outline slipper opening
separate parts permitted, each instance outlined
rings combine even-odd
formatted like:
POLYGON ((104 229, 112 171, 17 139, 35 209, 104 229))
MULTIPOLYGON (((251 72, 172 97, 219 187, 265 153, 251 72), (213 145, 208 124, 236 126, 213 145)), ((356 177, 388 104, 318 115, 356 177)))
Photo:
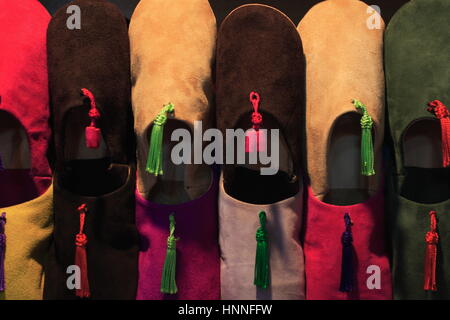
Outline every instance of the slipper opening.
MULTIPOLYGON (((370 179, 377 179, 377 175, 368 177, 361 174, 361 127, 360 123, 361 115, 354 111, 343 114, 339 117, 334 124, 330 137, 328 149, 327 166, 328 189, 324 196, 323 201, 329 204, 338 205, 352 205, 366 201, 376 190, 370 190, 370 179)), ((376 131, 372 127, 372 138, 376 131)))
POLYGON ((403 197, 416 202, 429 204, 441 202, 447 200, 450 196, 450 186, 448 182, 450 177, 450 168, 443 168, 442 161, 441 132, 439 121, 436 119, 428 119, 424 118, 415 121, 409 125, 402 135, 402 142, 404 173, 404 181, 400 193, 403 197))
MULTIPOLYGON (((212 182, 212 170, 208 165, 202 164, 193 164, 193 157, 194 147, 191 143, 191 160, 189 164, 184 163, 176 164, 172 160, 172 149, 181 142, 177 141, 172 141, 171 137, 174 130, 179 129, 184 129, 189 131, 192 139, 193 137, 192 131, 186 122, 175 119, 168 119, 164 127, 162 153, 163 151, 163 174, 156 176, 149 174, 146 175, 146 179, 154 180, 153 186, 144 197, 153 202, 160 204, 176 205, 197 199, 203 195, 210 189, 212 182)), ((150 124, 146 130, 146 135, 150 142, 153 124, 150 124)), ((179 156, 185 156, 184 149, 179 152, 179 156)))
MULTIPOLYGON (((262 175, 260 169, 264 167, 270 167, 274 164, 263 164, 258 160, 256 164, 250 164, 249 159, 250 155, 246 153, 245 164, 238 164, 232 166, 233 174, 232 179, 224 179, 224 189, 228 194, 238 200, 249 203, 256 204, 269 204, 281 201, 294 196, 298 193, 300 188, 299 181, 299 177, 295 176, 293 161, 288 144, 277 120, 271 114, 261 111, 264 121, 261 129, 267 129, 266 149, 268 157, 275 161, 276 157, 271 154, 272 142, 270 138, 271 134, 271 129, 279 129, 279 140, 277 142, 279 146, 278 159, 278 172, 273 175, 262 175)), ((251 113, 246 113, 238 120, 237 127, 246 130, 250 128, 249 120, 251 113)), ((239 146, 235 138, 234 153, 235 157, 234 161, 237 163, 237 156, 238 148, 243 148, 243 146, 239 146)))

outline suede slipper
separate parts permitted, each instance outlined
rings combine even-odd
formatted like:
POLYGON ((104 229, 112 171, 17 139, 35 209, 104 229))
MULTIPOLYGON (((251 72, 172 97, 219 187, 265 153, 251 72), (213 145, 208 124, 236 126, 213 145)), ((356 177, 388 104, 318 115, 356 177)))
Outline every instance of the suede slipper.
POLYGON ((311 183, 307 193, 304 243, 307 299, 392 299, 390 269, 385 242, 383 205, 384 199, 380 176, 381 167, 381 146, 383 141, 384 119, 384 84, 382 59, 383 23, 381 29, 369 29, 366 24, 368 6, 360 1, 348 0, 327 0, 313 7, 301 21, 298 28, 303 41, 307 65, 307 108, 306 112, 308 173, 311 183))
MULTIPOLYGON (((347 0, 329 0, 316 5, 299 24, 298 29, 304 43, 304 49, 308 66, 307 79, 306 127, 307 131, 307 166, 313 192, 320 200, 333 197, 333 191, 337 189, 364 189, 369 191, 369 195, 375 194, 378 189, 380 175, 374 175, 364 179, 360 177, 358 163, 352 163, 350 157, 333 157, 333 150, 330 146, 330 136, 336 132, 336 127, 361 135, 360 119, 363 112, 355 107, 353 100, 358 100, 364 104, 373 123, 373 148, 375 173, 381 170, 381 146, 383 142, 384 122, 384 85, 382 59, 382 40, 384 28, 371 30, 366 26, 366 10, 368 6, 359 1, 347 0), (341 180, 351 181, 356 183, 345 185, 341 180), (332 170, 336 166, 346 167, 343 170, 332 170)), ((343 141, 343 146, 353 141, 343 141)))
POLYGON ((450 249, 450 220, 448 216, 450 209, 449 159, 450 155, 449 137, 450 123, 447 105, 450 106, 450 98, 448 65, 450 60, 450 48, 448 40, 449 21, 448 16, 450 2, 443 0, 412 0, 400 9, 390 22, 385 34, 385 63, 390 131, 394 148, 395 161, 389 183, 389 213, 392 238, 394 293, 395 299, 450 299, 450 275, 448 271, 449 258, 445 253, 450 249))
POLYGON ((139 279, 137 300, 220 300, 220 264, 218 240, 217 215, 217 194, 218 178, 214 177, 209 190, 200 197, 191 201, 176 205, 160 204, 148 201, 136 191, 136 221, 141 238, 141 250, 139 260, 139 279), (170 220, 173 216, 175 227, 173 235, 176 242, 175 248, 176 264, 171 285, 167 286, 163 273, 168 270, 165 265, 169 255, 168 242, 170 238, 170 220))
POLYGON ((0 5, 0 32, 4 39, 0 56, 0 122, 1 126, 0 141, 2 148, 0 152, 0 207, 10 206, 30 200, 44 193, 51 183, 51 172, 46 155, 51 132, 48 124, 49 116, 49 102, 46 57, 46 29, 51 17, 37 0, 30 0, 16 2, 1 0, 0 5), (14 37, 9 36, 14 33, 14 37))
MULTIPOLYGON (((303 254, 299 239, 302 217, 302 186, 296 178, 300 176, 300 127, 304 98, 302 87, 304 83, 304 62, 301 41, 292 22, 278 10, 264 5, 245 5, 236 9, 224 20, 218 34, 217 63, 216 69, 217 105, 216 116, 218 128, 226 135, 226 129, 242 128, 246 130, 252 127, 251 119, 258 119, 251 116, 255 106, 250 100, 261 103, 255 113, 262 114, 263 122, 259 129, 279 129, 282 140, 280 144, 280 171, 274 175, 261 175, 258 167, 246 167, 229 164, 224 166, 219 197, 219 238, 221 250, 221 285, 222 299, 304 299, 304 287, 303 254)), ((253 151, 262 151, 256 141, 253 151)), ((243 142, 236 147, 245 148, 243 142)))
POLYGON ((66 26, 66 7, 61 8, 53 17, 48 30, 48 61, 56 156, 56 169, 54 189, 54 201, 55 219, 53 258, 49 263, 44 295, 46 299, 73 299, 80 298, 103 299, 135 299, 137 287, 138 237, 135 225, 135 176, 133 126, 130 98, 131 89, 129 59, 129 44, 125 19, 114 5, 102 0, 75 0, 68 5, 78 5, 82 11, 81 29, 69 30, 66 26), (65 284, 70 274, 66 273, 67 268, 74 265, 79 267, 80 287, 69 287, 65 284))
POLYGON ((132 80, 133 78, 132 99, 138 145, 138 192, 146 199, 160 203, 177 204, 191 200, 202 195, 210 187, 211 169, 201 165, 175 165, 170 161, 173 144, 170 139, 173 130, 181 128, 189 130, 192 137, 195 121, 202 121, 203 129, 210 127, 209 115, 212 98, 211 66, 214 56, 216 33, 215 20, 207 0, 198 0, 174 4, 161 0, 142 0, 135 11, 130 24, 131 60, 132 80), (167 124, 155 124, 164 105, 171 103, 175 109, 168 115, 167 124), (162 159, 161 166, 156 172, 149 173, 148 160, 153 151, 158 159, 162 159), (163 131, 163 139, 160 144, 150 148, 155 129, 163 131), (160 30, 152 33, 151 30, 160 30), (167 54, 168 47, 171 53, 167 54))
MULTIPOLYGON (((227 141, 224 153, 224 162, 228 157, 227 152, 234 156, 234 164, 223 165, 224 186, 227 193, 235 198, 245 202, 267 204, 279 201, 293 196, 300 191, 299 180, 301 173, 301 145, 300 141, 301 131, 301 115, 304 108, 304 75, 305 69, 301 41, 291 21, 278 10, 264 5, 245 5, 234 10, 223 22, 218 35, 216 71, 216 123, 225 138, 227 129, 240 129, 246 131, 257 126, 261 129, 266 129, 268 142, 274 128, 279 130, 279 170, 273 175, 261 175, 260 169, 268 166, 258 165, 237 165, 237 153, 244 150, 244 143, 238 140, 234 152, 227 141), (256 124, 255 114, 262 120, 262 124, 256 124)), ((265 145, 266 151, 270 151, 271 145, 265 145)))
POLYGON ((303 193, 299 193, 293 197, 267 205, 258 205, 242 202, 228 195, 224 189, 223 180, 221 178, 219 193, 219 227, 221 255, 221 299, 226 300, 305 300, 305 282, 303 253, 300 241, 301 217, 303 193), (255 238, 261 225, 259 216, 260 212, 264 212, 266 216, 265 232, 269 250, 269 278, 267 287, 255 286, 255 261, 258 244, 255 238))

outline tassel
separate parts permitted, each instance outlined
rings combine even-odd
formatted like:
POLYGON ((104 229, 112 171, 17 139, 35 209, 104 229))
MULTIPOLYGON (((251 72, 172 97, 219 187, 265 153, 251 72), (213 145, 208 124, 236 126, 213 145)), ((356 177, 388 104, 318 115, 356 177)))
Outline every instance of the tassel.
POLYGON ((86 204, 82 204, 78 209, 80 216, 80 230, 75 239, 76 250, 75 255, 75 263, 80 269, 81 277, 81 281, 80 288, 76 290, 76 296, 82 298, 86 298, 90 297, 90 290, 88 276, 87 261, 86 246, 88 242, 87 236, 84 233, 85 217, 87 210, 86 204))
POLYGON ((163 108, 159 113, 154 121, 151 134, 150 143, 147 162, 146 167, 147 172, 156 176, 164 174, 163 173, 162 165, 163 161, 163 152, 162 148, 163 140, 164 125, 167 120, 167 113, 174 113, 174 104, 170 103, 163 107, 163 108))
POLYGON ((269 258, 269 251, 267 235, 266 224, 266 214, 263 210, 259 214, 260 226, 256 233, 256 239, 257 243, 255 263, 254 281, 254 285, 260 288, 266 289, 269 284, 270 273, 269 258))
POLYGON ((434 114, 436 118, 440 120, 441 129, 442 151, 443 163, 443 167, 446 167, 450 165, 450 115, 448 110, 446 106, 442 102, 438 100, 433 101, 428 103, 427 111, 434 114))
POLYGON ((6 291, 5 290, 5 271, 4 267, 6 248, 6 237, 5 230, 6 218, 6 214, 7 213, 3 212, 0 217, 0 292, 6 291))
POLYGON ((424 268, 424 290, 433 291, 437 291, 436 278, 436 271, 437 249, 437 245, 439 238, 437 231, 436 211, 429 211, 430 221, 430 230, 426 234, 425 238, 426 246, 424 268))
POLYGON ((250 92, 250 102, 252 103, 254 112, 252 113, 251 118, 252 124, 252 128, 246 131, 245 144, 245 153, 256 152, 264 152, 266 148, 266 140, 264 134, 259 130, 261 126, 262 122, 262 115, 258 112, 259 106, 260 98, 259 94, 255 92, 250 92))
POLYGON ((362 131, 361 144, 361 174, 365 176, 370 176, 375 175, 374 164, 374 155, 372 137, 372 131, 373 121, 368 113, 365 105, 357 100, 353 100, 353 103, 356 109, 361 109, 363 113, 360 122, 362 131))
POLYGON ((91 91, 87 89, 83 88, 82 91, 83 95, 89 98, 91 108, 89 112, 90 122, 90 126, 86 127, 85 131, 85 135, 86 143, 87 148, 99 148, 100 144, 101 136, 101 130, 96 126, 97 122, 100 117, 100 113, 96 106, 95 98, 91 91))
POLYGON ((176 242, 180 238, 175 238, 174 234, 175 230, 175 218, 173 214, 169 215, 170 227, 170 232, 167 241, 167 251, 165 260, 163 268, 161 284, 161 292, 167 294, 177 294, 176 275, 176 242))
POLYGON ((342 253, 341 276, 340 287, 339 291, 344 292, 349 292, 353 290, 353 281, 354 277, 353 262, 353 238, 351 228, 353 224, 350 217, 348 213, 345 213, 344 217, 345 225, 345 230, 342 235, 341 239, 342 245, 342 253))

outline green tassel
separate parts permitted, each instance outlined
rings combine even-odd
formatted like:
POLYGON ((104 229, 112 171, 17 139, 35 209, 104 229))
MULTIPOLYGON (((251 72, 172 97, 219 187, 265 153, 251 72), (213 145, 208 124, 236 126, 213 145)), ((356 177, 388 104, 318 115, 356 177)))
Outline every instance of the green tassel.
POLYGON ((176 242, 180 238, 175 238, 174 234, 175 230, 175 219, 173 214, 169 215, 170 227, 170 232, 167 241, 167 251, 165 261, 163 268, 161 284, 161 292, 167 294, 173 294, 177 293, 176 276, 176 242))
POLYGON ((256 233, 256 238, 257 244, 255 264, 254 283, 256 286, 264 289, 268 288, 270 275, 269 258, 269 250, 267 241, 266 218, 266 214, 263 210, 259 214, 260 226, 256 233))
POLYGON ((174 113, 174 104, 170 103, 165 105, 159 113, 153 123, 152 131, 150 141, 148 156, 146 167, 147 172, 156 176, 164 174, 163 173, 162 165, 163 161, 162 147, 163 141, 164 124, 167 122, 167 113, 174 113))
POLYGON ((365 176, 370 176, 375 175, 374 164, 374 155, 372 137, 372 131, 373 121, 368 113, 365 105, 357 100, 353 100, 353 103, 356 109, 361 109, 363 113, 360 123, 361 123, 362 134, 361 141, 361 174, 365 176))

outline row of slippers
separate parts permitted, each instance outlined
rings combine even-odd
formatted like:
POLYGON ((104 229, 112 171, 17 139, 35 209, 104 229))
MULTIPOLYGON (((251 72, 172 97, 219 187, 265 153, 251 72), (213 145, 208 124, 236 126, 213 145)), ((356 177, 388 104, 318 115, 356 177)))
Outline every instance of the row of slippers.
POLYGON ((387 30, 367 27, 367 5, 355 0, 326 0, 311 9, 296 28, 280 11, 264 5, 245 5, 233 11, 223 22, 216 37, 215 20, 207 1, 199 0, 174 4, 156 0, 141 0, 133 15, 129 31, 118 9, 102 0, 77 0, 70 3, 81 7, 81 30, 67 29, 67 6, 59 10, 52 19, 36 0, 0 1, 0 5, 2 38, 8 39, 1 53, 1 109, 7 116, 5 128, 16 120, 25 130, 25 139, 18 134, 6 137, 15 144, 6 153, 2 144, 2 234, 1 289, 5 299, 135 299, 169 299, 392 299, 450 298, 450 274, 444 269, 448 263, 448 181, 445 135, 447 115, 441 102, 449 101, 448 74, 444 67, 448 62, 448 20, 444 14, 450 5, 444 0, 413 0, 398 11, 387 30), (196 119, 220 129, 252 127, 252 106, 248 93, 258 91, 260 113, 264 128, 279 128, 282 134, 281 171, 275 176, 262 176, 252 168, 224 165, 221 174, 201 165, 174 166, 168 160, 172 146, 167 139, 163 145, 152 144, 152 138, 163 132, 166 140, 175 127, 192 128, 196 119), (334 143, 333 139, 361 119, 374 126, 356 128, 366 136, 364 149, 373 141, 372 152, 364 152, 361 158, 374 162, 373 170, 361 163, 363 176, 348 176, 360 165, 338 158, 346 144, 334 143), (386 78, 389 124, 396 160, 386 178, 388 205, 384 205, 381 152, 384 129, 384 70, 386 78), (68 286, 72 265, 79 266, 79 282, 68 286), (29 171, 26 159, 17 163, 17 153, 27 148, 29 143, 29 171), (421 141, 420 131, 439 133, 429 141, 421 141), (407 145, 419 145, 426 149, 410 155, 407 145), (440 110, 440 123, 427 110, 427 102, 432 102, 429 111, 440 110), (211 65, 215 58, 215 91, 213 87, 211 65), (157 146, 157 156, 149 157, 151 146, 157 146), (53 175, 46 157, 49 149, 53 175), (385 216, 389 217, 389 232, 385 228, 385 216), (302 178, 303 166, 309 177, 302 178), (363 118, 355 108, 363 109, 363 118), (53 136, 47 123, 50 118, 53 136))

